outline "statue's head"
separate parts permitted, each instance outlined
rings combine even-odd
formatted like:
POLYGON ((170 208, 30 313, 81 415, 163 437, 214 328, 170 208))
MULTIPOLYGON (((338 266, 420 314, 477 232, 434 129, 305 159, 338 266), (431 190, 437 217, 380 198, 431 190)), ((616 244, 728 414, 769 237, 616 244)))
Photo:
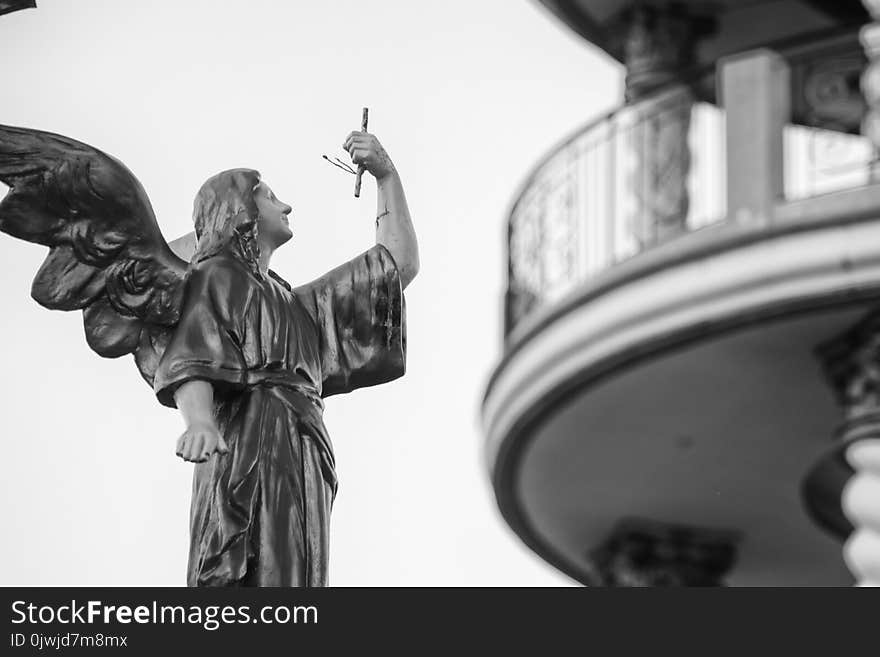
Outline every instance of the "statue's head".
POLYGON ((292 236, 288 220, 291 208, 277 199, 272 191, 261 179, 258 171, 250 169, 231 169, 214 175, 203 184, 195 198, 193 216, 197 242, 193 260, 197 262, 206 259, 227 248, 243 259, 256 271, 258 266, 261 242, 273 249, 288 241, 292 236))
POLYGON ((292 207, 277 198, 272 190, 266 183, 261 181, 254 191, 253 197, 258 213, 258 229, 260 237, 262 243, 270 245, 273 250, 291 239, 292 233, 289 221, 289 216, 292 211, 292 207))

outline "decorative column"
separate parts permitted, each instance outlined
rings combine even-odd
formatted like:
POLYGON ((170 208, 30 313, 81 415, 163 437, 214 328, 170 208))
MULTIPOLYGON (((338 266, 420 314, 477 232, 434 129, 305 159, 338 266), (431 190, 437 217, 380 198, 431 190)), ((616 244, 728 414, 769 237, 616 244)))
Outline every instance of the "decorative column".
POLYGON ((627 519, 620 522, 605 541, 590 553, 588 559, 597 584, 612 587, 646 587, 723 586, 722 579, 734 564, 739 534, 735 532, 674 525, 645 519, 627 519))
POLYGON ((827 377, 844 412, 844 419, 837 432, 838 442, 814 467, 805 479, 802 491, 805 505, 815 522, 840 539, 845 539, 844 560, 860 585, 880 586, 880 311, 874 311, 847 331, 817 348, 816 353, 823 365, 827 377))
POLYGON ((875 155, 871 175, 873 181, 880 180, 880 165, 878 165, 877 154, 880 149, 880 0, 861 0, 875 21, 864 26, 860 33, 860 40, 868 58, 868 64, 861 77, 861 87, 863 95, 868 106, 868 110, 862 121, 862 133, 874 143, 875 155))
POLYGON ((846 451, 846 459, 855 472, 844 489, 842 502, 845 513, 855 527, 855 531, 849 538, 844 547, 844 558, 849 569, 856 576, 859 586, 880 586, 880 433, 875 432, 871 438, 862 439, 848 447, 846 451))
POLYGON ((705 19, 687 15, 679 5, 663 9, 639 5, 622 16, 626 26, 623 47, 625 64, 627 69, 625 95, 634 115, 629 137, 636 163, 630 183, 637 205, 632 216, 631 231, 640 249, 666 240, 686 230, 689 202, 687 182, 691 164, 691 155, 688 141, 692 108, 696 99, 691 86, 683 81, 695 57, 695 47, 699 37, 709 32, 711 23, 705 19))

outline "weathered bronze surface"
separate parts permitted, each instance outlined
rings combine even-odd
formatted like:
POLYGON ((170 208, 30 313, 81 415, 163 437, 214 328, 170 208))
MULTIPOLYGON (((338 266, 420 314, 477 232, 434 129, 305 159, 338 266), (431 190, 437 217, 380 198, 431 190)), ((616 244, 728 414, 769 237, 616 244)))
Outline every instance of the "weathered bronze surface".
POLYGON ((229 170, 208 179, 196 198, 194 217, 198 240, 190 264, 174 255, 161 234, 146 193, 131 172, 117 160, 73 139, 34 130, 0 126, 0 179, 11 188, 0 204, 0 230, 12 236, 49 247, 49 255, 33 281, 32 297, 46 308, 83 311, 86 338, 92 349, 105 358, 133 354, 137 367, 162 404, 180 407, 189 428, 178 444, 178 454, 196 463, 191 516, 191 542, 187 581, 192 585, 315 586, 327 583, 329 515, 336 489, 333 450, 322 419, 323 397, 389 381, 405 373, 404 287, 418 270, 414 238, 397 172, 374 136, 353 132, 345 144, 354 162, 376 176, 386 213, 373 248, 311 283, 293 288, 267 267, 271 250, 289 240, 288 206, 277 200, 254 169, 229 170), (397 243, 409 244, 409 250, 393 251, 397 243), (209 382, 206 402, 200 382, 209 382))

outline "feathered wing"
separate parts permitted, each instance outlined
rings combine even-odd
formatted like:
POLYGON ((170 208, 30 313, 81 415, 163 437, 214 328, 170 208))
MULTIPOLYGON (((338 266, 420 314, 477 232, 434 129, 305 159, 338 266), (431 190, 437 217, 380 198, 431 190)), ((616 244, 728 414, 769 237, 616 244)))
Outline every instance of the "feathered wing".
POLYGON ((111 358, 133 353, 140 372, 150 385, 159 359, 178 319, 187 264, 171 251, 159 230, 149 199, 137 179, 122 163, 90 146, 62 136, 39 131, 0 125, 0 179, 11 188, 0 204, 0 230, 15 237, 49 247, 49 254, 33 280, 31 297, 48 309, 83 310, 86 342, 100 356, 111 358))

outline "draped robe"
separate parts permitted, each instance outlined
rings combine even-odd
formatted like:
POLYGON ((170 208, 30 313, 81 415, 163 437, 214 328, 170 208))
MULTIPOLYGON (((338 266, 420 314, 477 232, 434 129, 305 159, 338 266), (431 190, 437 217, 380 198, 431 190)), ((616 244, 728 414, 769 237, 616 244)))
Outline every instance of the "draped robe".
POLYGON ((159 364, 154 385, 159 402, 173 407, 175 389, 194 378, 211 382, 215 395, 215 418, 230 451, 195 466, 190 523, 190 547, 187 580, 189 586, 322 586, 327 584, 329 516, 336 489, 333 449, 322 419, 323 397, 389 381, 405 373, 404 302, 398 270, 386 247, 378 245, 311 283, 293 289, 273 273, 264 277, 256 276, 236 254, 224 251, 193 266, 187 279, 181 320, 159 364))

